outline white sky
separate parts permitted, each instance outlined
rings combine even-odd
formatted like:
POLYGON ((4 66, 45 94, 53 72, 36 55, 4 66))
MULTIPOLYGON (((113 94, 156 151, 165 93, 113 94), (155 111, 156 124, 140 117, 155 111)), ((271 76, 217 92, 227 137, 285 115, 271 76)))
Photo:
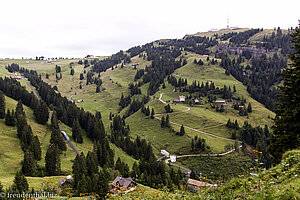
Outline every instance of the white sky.
POLYGON ((283 1, 275 0, 243 0, 217 0, 213 1, 191 0, 153 0, 149 1, 135 0, 56 0, 1 0, 0 8, 0 58, 8 57, 13 58, 42 56, 51 57, 65 56, 72 57, 82 57, 88 54, 97 55, 109 55, 122 49, 126 50, 131 47, 164 38, 181 38, 185 35, 209 30, 213 28, 221 29, 227 26, 227 15, 229 15, 229 25, 234 26, 252 28, 272 28, 280 26, 282 28, 296 27, 300 18, 300 0, 287 0, 283 1))

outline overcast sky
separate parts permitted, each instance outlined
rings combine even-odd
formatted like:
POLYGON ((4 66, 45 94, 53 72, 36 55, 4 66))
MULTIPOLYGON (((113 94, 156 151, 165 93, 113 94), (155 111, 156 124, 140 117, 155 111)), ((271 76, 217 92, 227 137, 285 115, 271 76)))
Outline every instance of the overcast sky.
POLYGON ((277 27, 286 28, 297 26, 300 15, 300 1, 294 0, 277 1, 251 0, 246 1, 236 0, 212 0, 208 1, 196 0, 153 0, 149 1, 135 0, 53 0, 2 0, 0 15, 0 58, 11 57, 9 58, 34 57, 40 55, 51 57, 65 56, 72 57, 82 57, 88 54, 97 55, 109 55, 122 49, 126 50, 131 47, 164 38, 181 38, 185 35, 209 30, 213 28, 221 29, 227 26, 227 16, 229 16, 229 25, 234 26, 252 28, 272 28, 277 27))

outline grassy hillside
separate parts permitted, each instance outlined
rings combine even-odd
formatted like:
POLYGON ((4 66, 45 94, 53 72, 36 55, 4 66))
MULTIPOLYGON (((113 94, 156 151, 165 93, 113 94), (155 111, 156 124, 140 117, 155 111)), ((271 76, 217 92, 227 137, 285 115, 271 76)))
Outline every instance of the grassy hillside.
POLYGON ((216 180, 227 180, 242 174, 247 174, 250 172, 250 168, 254 168, 255 162, 248 157, 249 156, 241 155, 236 153, 231 155, 215 157, 187 157, 179 158, 176 160, 182 164, 190 169, 198 172, 208 179, 213 183, 216 180), (235 166, 234 168, 231 166, 235 166))
MULTIPOLYGON (((197 136, 205 139, 213 153, 225 152, 225 146, 234 142, 214 137, 197 131, 202 131, 225 138, 231 138, 232 131, 225 126, 228 119, 237 120, 241 127, 246 120, 253 126, 272 126, 275 114, 267 109, 260 103, 251 98, 244 85, 231 76, 227 76, 224 69, 217 64, 213 65, 206 61, 207 57, 182 50, 181 58, 187 60, 187 64, 175 70, 172 76, 186 78, 189 86, 193 81, 205 82, 210 81, 214 82, 215 86, 221 88, 225 85, 231 87, 235 86, 237 90, 233 97, 246 98, 247 104, 251 103, 253 111, 246 116, 240 116, 238 112, 232 108, 233 102, 227 102, 224 113, 216 112, 207 101, 207 97, 204 97, 199 105, 191 105, 179 103, 170 105, 174 112, 169 114, 171 121, 179 125, 172 124, 173 132, 168 128, 161 128, 159 119, 151 119, 138 111, 127 118, 126 122, 130 127, 130 136, 134 138, 139 136, 152 144, 155 153, 158 157, 161 149, 165 149, 173 154, 186 154, 190 153, 192 137, 197 136), (179 131, 181 124, 185 126, 186 135, 178 136, 174 132, 179 131), (205 64, 201 66, 194 64, 194 59, 201 59, 205 64), (187 127, 199 130, 192 130, 187 127)), ((12 75, 3 67, 8 64, 16 63, 25 68, 36 70, 40 73, 43 80, 52 86, 56 86, 61 94, 70 100, 85 100, 75 105, 93 113, 100 110, 107 133, 110 134, 110 113, 123 115, 128 108, 119 111, 119 103, 122 92, 126 97, 129 93, 128 84, 133 82, 137 69, 144 69, 147 66, 151 65, 151 62, 137 56, 131 58, 131 63, 127 64, 121 69, 121 63, 99 74, 103 82, 100 93, 96 93, 96 84, 86 85, 86 75, 92 66, 84 68, 84 65, 79 65, 77 60, 58 60, 48 64, 44 61, 26 60, 0 60, 0 75, 12 75), (56 80, 55 65, 61 66, 62 79, 56 80), (70 74, 70 62, 75 72, 74 76, 70 74), (80 73, 84 73, 84 79, 80 80, 80 73), (131 65, 138 62, 136 69, 131 65), (47 73, 50 78, 45 78, 47 73)), ((15 134, 17 129, 6 127, 0 119, 5 134, 0 135, 1 161, 5 164, 0 164, 0 172, 1 182, 8 187, 12 182, 14 174, 19 167, 24 155, 20 148, 19 141, 15 134), (16 150, 9 150, 8 145, 15 145, 16 150)), ((233 163, 242 165, 243 170, 251 164, 250 159, 229 157, 224 160, 220 158, 191 158, 181 161, 184 165, 192 168, 203 167, 196 170, 208 172, 217 166, 223 165, 222 171, 229 171, 233 163)), ((162 101, 171 101, 181 95, 189 96, 188 92, 173 91, 174 87, 167 83, 165 78, 165 88, 160 87, 159 91, 150 97, 150 101, 145 105, 154 108, 155 112, 166 115, 163 103, 158 99, 162 93, 162 101)), ((43 160, 39 161, 40 166, 45 164, 44 157, 49 144, 51 130, 50 123, 44 126, 36 124, 32 111, 26 107, 28 122, 32 127, 34 134, 38 136, 41 144, 43 160)), ((65 175, 72 173, 72 161, 76 157, 73 151, 69 148, 61 157, 61 168, 65 175)), ((119 148, 111 143, 111 147, 115 152, 115 161, 119 157, 131 167, 136 160, 129 156, 119 148)), ((84 144, 77 144, 71 139, 72 143, 76 145, 76 149, 85 153, 93 149, 93 142, 84 136, 84 144)), ((193 36, 203 36, 212 37, 216 34, 221 35, 225 33, 246 31, 250 29, 241 29, 235 30, 224 29, 214 32, 198 33, 193 36)), ((48 179, 58 182, 59 177, 34 178, 30 176, 29 181, 32 187, 38 187, 40 183, 48 179)), ((252 42, 261 40, 264 35, 271 35, 274 30, 265 30, 256 34, 248 40, 252 42)), ((71 137, 72 131, 70 127, 61 124, 62 129, 71 137)), ((143 95, 147 94, 149 83, 140 86, 143 95)), ((17 101, 7 98, 8 107, 15 107, 17 101)), ((20 83, 30 90, 22 79, 20 83)), ((131 98, 141 98, 140 94, 131 98)), ((157 42, 153 46, 163 45, 157 42)), ((215 50, 216 46, 209 49, 215 50)), ((221 43, 229 43, 228 40, 221 43)), ((210 59, 215 58, 211 54, 210 59)), ((231 54, 231 58, 236 56, 231 54)), ((248 64, 246 60, 243 64, 248 64)))
POLYGON ((5 66, 6 66, 9 64, 15 63, 20 65, 22 67, 34 70, 36 70, 40 73, 48 73, 55 72, 55 66, 57 65, 63 67, 63 66, 67 66, 72 62, 78 62, 78 59, 59 59, 51 61, 51 63, 47 63, 47 61, 43 60, 39 60, 31 59, 33 60, 23 59, 7 59, 3 60, 0 60, 0 65, 5 66))
MULTIPOLYGON (((207 104, 194 106, 190 106, 191 110, 187 112, 174 114, 170 114, 170 120, 174 122, 216 135, 229 138, 231 137, 231 131, 224 126, 228 119, 237 120, 241 126, 246 120, 254 126, 260 125, 263 126, 266 124, 271 126, 272 122, 270 118, 274 117, 273 113, 266 109, 259 103, 251 98, 242 83, 238 82, 234 77, 225 75, 224 69, 217 65, 211 65, 206 61, 206 57, 188 52, 184 56, 187 60, 188 64, 176 70, 174 75, 188 79, 188 84, 195 80, 200 82, 213 81, 217 87, 230 86, 232 89, 234 84, 237 89, 235 96, 239 97, 243 97, 252 104, 253 112, 247 117, 242 117, 232 108, 230 104, 225 107, 226 112, 222 113, 218 113, 207 104), (203 66, 198 66, 193 63, 194 59, 201 59, 205 62, 203 66)), ((55 74, 50 74, 49 79, 45 79, 45 74, 41 77, 52 86, 56 85, 61 93, 66 96, 75 95, 71 98, 74 100, 84 99, 83 103, 77 103, 77 105, 91 112, 100 111, 107 131, 110 125, 109 116, 109 112, 117 113, 119 108, 119 100, 122 93, 128 95, 128 84, 134 81, 134 76, 136 71, 129 63, 123 68, 119 65, 100 74, 101 78, 103 82, 102 86, 103 90, 99 93, 95 93, 96 85, 85 85, 85 79, 80 81, 78 75, 84 71, 83 65, 74 64, 75 74, 71 77, 69 64, 65 63, 62 67, 63 78, 56 83, 55 74), (78 89, 80 82, 83 86, 83 90, 78 89)), ((157 154, 161 148, 165 148, 171 152, 175 153, 180 153, 180 151, 189 147, 191 142, 191 138, 197 135, 205 139, 214 152, 224 152, 224 146, 231 142, 219 139, 187 129, 187 134, 184 138, 179 138, 170 133, 170 129, 161 128, 159 120, 153 120, 145 119, 144 115, 137 113, 126 119, 131 128, 131 134, 134 138, 137 134, 151 142, 157 154)), ((162 99, 166 101, 176 98, 183 93, 177 92, 173 92, 173 87, 167 83, 165 88, 157 92, 147 105, 155 109, 155 113, 165 113, 164 106, 158 99, 160 93, 164 93, 162 99)), ((132 59, 132 63, 139 63, 138 68, 145 68, 146 65, 150 65, 150 62, 136 56, 132 59)), ((187 110, 179 104, 170 106, 176 111, 187 110)), ((141 87, 143 93, 146 94, 147 84, 141 87)), ((176 132, 179 130, 180 126, 172 125, 176 132)), ((188 96, 188 93, 183 94, 188 96)), ((89 70, 89 68, 84 69, 89 70)))
MULTIPOLYGON (((199 193, 188 192, 193 187, 184 186, 174 191, 173 192, 167 189, 160 191, 154 191, 149 194, 140 190, 128 194, 123 197, 124 198, 132 197, 136 199, 212 199, 229 199, 283 199, 300 199, 300 181, 299 176, 300 150, 296 150, 285 153, 282 162, 278 165, 264 172, 255 172, 252 168, 252 172, 255 176, 249 175, 242 175, 238 178, 234 178, 225 184, 222 182, 215 180, 218 183, 216 187, 212 188, 204 188, 206 187, 199 188, 199 193)), ((111 197, 111 199, 118 199, 121 197, 111 197)))
MULTIPOLYGON (((16 135, 17 131, 16 127, 10 127, 5 125, 4 119, 0 119, 0 126, 1 130, 0 139, 0 180, 6 188, 12 184, 16 171, 21 168, 21 162, 23 159, 23 151, 21 150, 20 141, 16 135)), ((28 123, 31 127, 34 135, 37 135, 41 144, 42 154, 42 160, 38 162, 39 165, 44 166, 45 162, 44 158, 49 144, 51 133, 51 129, 50 122, 45 125, 41 125, 36 123, 33 115, 33 111, 28 107, 23 105, 27 118, 28 123)), ((76 144, 71 137, 72 133, 72 129, 64 124, 60 123, 61 128, 67 133, 78 152, 84 152, 86 156, 88 151, 93 151, 93 142, 84 135, 83 137, 84 143, 80 144, 76 144)), ((61 155, 61 169, 64 174, 71 174, 73 162, 71 161, 75 159, 76 154, 67 146, 67 151, 61 155)), ((124 152, 118 148, 111 144, 113 150, 115 151, 115 162, 119 156, 122 160, 126 160, 130 168, 136 160, 129 156, 124 152)), ((17 103, 18 102, 8 97, 5 97, 6 109, 15 109, 17 103)), ((37 180, 48 180, 48 176, 43 178, 29 178, 29 180, 35 180, 31 186, 34 187, 43 182, 38 182, 37 180)))
POLYGON ((194 34, 190 34, 193 36, 198 36, 205 37, 203 36, 209 37, 213 37, 214 33, 215 34, 221 35, 233 32, 238 32, 236 33, 247 31, 245 30, 249 30, 249 28, 241 28, 236 30, 226 29, 222 29, 215 31, 201 32, 194 34))
MULTIPOLYGON (((262 104, 251 98, 244 85, 231 76, 227 76, 224 69, 217 65, 210 65, 205 61, 203 66, 194 65, 193 60, 196 59, 204 59, 199 55, 188 53, 187 58, 188 64, 176 70, 174 74, 188 79, 188 83, 191 84, 191 82, 196 80, 201 82, 212 81, 214 82, 216 87, 230 86, 232 89, 235 84, 237 92, 233 96, 239 97, 243 97, 247 100, 246 104, 251 103, 253 111, 248 117, 242 117, 238 115, 238 112, 231 108, 232 103, 228 105, 224 108, 228 111, 222 114, 215 112, 213 113, 214 117, 224 124, 229 118, 238 121, 241 126, 245 120, 250 123, 254 126, 265 125, 272 126, 272 118, 276 115, 264 107, 262 104)), ((206 109, 207 105, 192 108, 192 112, 195 108, 195 112, 199 113, 204 112, 206 116, 209 116, 209 110, 206 109)), ((171 100, 167 96, 163 100, 171 100)), ((167 91, 162 90, 163 93, 167 91)), ((171 98, 175 97, 173 95, 171 98)), ((193 118, 197 118, 196 116, 193 118)))
MULTIPOLYGON (((16 127, 9 127, 5 125, 4 120, 1 120, 1 129, 4 130, 2 135, 0 136, 4 138, 0 140, 1 145, 0 146, 2 149, 1 153, 4 152, 1 157, 1 159, 5 159, 1 162, 0 167, 4 169, 0 173, 0 177, 4 179, 4 181, 1 180, 6 187, 12 183, 15 172, 21 167, 21 162, 23 159, 23 151, 21 150, 19 138, 16 135, 17 131, 16 127), (15 148, 11 148, 12 145, 15 148)), ((44 155, 45 155, 46 148, 49 143, 50 135, 50 124, 44 125, 37 124, 35 121, 32 110, 26 106, 24 106, 24 110, 26 114, 28 123, 31 127, 34 135, 37 135, 41 144, 42 151, 42 155, 44 155)), ((17 101, 14 100, 8 97, 5 97, 6 108, 11 110, 16 108, 17 101)), ((45 158, 42 156, 42 160, 45 158)))
MULTIPOLYGON (((1 150, 1 155, 0 159, 4 161, 0 165, 1 170, 0 179, 4 186, 7 187, 11 185, 15 173, 21 166, 21 162, 23 159, 23 153, 20 147, 19 140, 16 136, 16 127, 8 127, 4 124, 4 120, 1 120, 1 127, 3 126, 4 133, 1 136, 0 146, 1 150), (14 145, 16 149, 6 148, 10 145, 14 145)), ((69 61, 63 60, 57 63, 62 66, 63 79, 62 79, 56 83, 53 71, 55 71, 55 65, 48 64, 48 65, 37 62, 32 62, 37 65, 25 65, 31 69, 36 69, 40 72, 46 72, 50 74, 49 80, 45 78, 45 73, 41 76, 49 83, 57 86, 68 98, 68 95, 75 94, 76 89, 79 89, 79 75, 83 70, 83 65, 74 65, 75 75, 71 76, 69 73, 69 61)), ((39 165, 44 166, 45 162, 44 158, 50 141, 51 129, 50 122, 45 126, 36 123, 33 115, 33 111, 24 105, 28 123, 33 128, 33 134, 38 136, 41 144, 42 154, 42 160, 38 162, 39 165)), ((93 142, 84 135, 83 138, 85 143, 81 144, 76 144, 71 137, 72 133, 72 129, 64 124, 60 123, 61 128, 65 131, 78 151, 86 153, 93 150, 93 142)), ((67 151, 61 155, 61 166, 63 174, 71 174, 73 162, 71 161, 75 159, 75 154, 68 146, 67 151)), ((106 100, 102 98, 104 96, 108 94, 110 97, 111 93, 102 93, 94 98, 101 99, 101 102, 107 102, 107 105, 110 106, 105 114, 108 116, 111 111, 109 108, 114 108, 113 112, 117 112, 118 101, 121 94, 120 90, 117 90, 106 81, 104 85, 108 87, 110 92, 114 92, 117 91, 116 95, 112 94, 116 98, 116 103, 112 105, 106 100)), ((90 103, 86 99, 90 99, 91 94, 95 94, 95 85, 90 85, 86 87, 85 93, 86 100, 85 103, 89 111, 94 112, 97 110, 103 110, 93 105, 100 103, 93 100, 92 98, 90 103)), ((129 165, 130 169, 136 160, 129 156, 123 151, 112 144, 111 143, 112 148, 115 152, 115 162, 120 157, 122 161, 124 161, 129 165)), ((17 102, 10 98, 6 97, 6 106, 10 109, 15 109, 17 102)), ((50 177, 40 178, 29 178, 29 180, 33 180, 32 186, 40 185, 43 181, 48 179, 50 177)), ((1 77, 12 75, 3 66, 0 67, 1 77)), ((22 60, 9 60, 13 63, 19 63, 22 68, 27 61, 22 60)), ((30 91, 30 89, 24 80, 19 80, 24 87, 30 91)), ((2 62, 1 64, 6 64, 8 63, 2 62)), ((106 117, 106 118, 108 122, 108 117, 106 117)))
MULTIPOLYGON (((0 180, 4 186, 8 186, 12 183, 13 179, 14 176, 17 170, 20 166, 23 158, 23 152, 20 145, 19 140, 19 139, 16 134, 16 127, 10 127, 5 125, 5 121, 4 119, 0 119, 0 127, 1 131, 0 138, 0 180)), ((5 96, 6 100, 6 108, 12 110, 10 109, 15 109, 16 102, 13 100, 5 96)))

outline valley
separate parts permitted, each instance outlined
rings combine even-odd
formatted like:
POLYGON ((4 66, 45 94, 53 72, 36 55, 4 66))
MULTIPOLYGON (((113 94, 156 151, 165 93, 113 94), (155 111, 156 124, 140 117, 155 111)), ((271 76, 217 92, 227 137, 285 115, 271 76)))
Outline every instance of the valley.
MULTIPOLYGON (((112 55, 94 58, 37 60, 38 59, 0 59, 0 76, 5 88, 6 81, 14 76, 24 76, 24 79, 16 79, 14 84, 22 86, 22 92, 27 91, 28 95, 33 91, 41 97, 40 101, 33 100, 27 105, 23 102, 24 111, 33 136, 37 136, 40 144, 41 159, 36 161, 37 171, 31 175, 26 175, 30 187, 37 191, 44 182, 52 181, 58 190, 66 189, 57 182, 68 175, 73 175, 72 190, 73 195, 92 192, 92 187, 103 184, 104 189, 116 176, 132 177, 146 193, 159 192, 163 188, 173 189, 185 184, 188 178, 198 180, 217 185, 216 180, 229 181, 238 176, 246 176, 251 172, 250 168, 271 168, 273 159, 268 151, 275 117, 274 107, 279 99, 273 97, 280 92, 277 86, 282 84, 281 79, 276 73, 287 65, 288 44, 278 42, 282 46, 271 47, 270 38, 275 37, 284 40, 291 30, 237 29, 239 30, 223 29, 218 31, 187 35, 181 39, 159 40, 131 48, 112 55), (55 115, 59 128, 64 131, 79 154, 77 155, 69 146, 64 150, 58 151, 59 173, 52 176, 47 169, 47 156, 53 145, 57 148, 54 140, 55 128, 55 120, 49 119, 43 124, 39 123, 36 109, 43 101, 48 110, 55 115), (171 158, 162 158, 161 151, 165 150, 171 155, 177 155, 177 161, 169 163, 171 158), (181 175, 184 171, 190 172, 189 176, 181 175), (185 170, 180 171, 178 166, 185 170)), ((24 169, 25 154, 30 151, 23 146, 24 137, 18 137, 18 123, 14 126, 7 126, 5 119, 0 119, 0 181, 5 188, 10 187, 17 172, 24 169)), ((15 110, 21 95, 14 94, 17 89, 11 91, 2 90, 5 100, 5 109, 15 110)), ((109 190, 99 189, 103 196, 109 190)), ((60 142, 67 143, 63 137, 60 142)))

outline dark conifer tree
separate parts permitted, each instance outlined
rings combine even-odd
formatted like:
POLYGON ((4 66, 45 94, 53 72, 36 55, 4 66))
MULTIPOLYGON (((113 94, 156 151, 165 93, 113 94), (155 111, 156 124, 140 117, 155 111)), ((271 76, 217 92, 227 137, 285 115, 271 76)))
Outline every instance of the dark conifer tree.
POLYGON ((12 114, 11 114, 9 109, 8 109, 5 116, 5 124, 8 126, 14 126, 15 124, 15 120, 14 113, 12 110, 12 114))
POLYGON ((247 108, 247 112, 250 113, 252 112, 252 108, 251 103, 249 103, 247 108))
POLYGON ((19 115, 25 115, 24 108, 23 110, 23 105, 21 100, 19 100, 16 107, 16 111, 15 114, 16 112, 16 117, 19 115))
POLYGON ((87 155, 86 161, 87 163, 87 172, 90 177, 94 177, 92 176, 98 172, 98 163, 97 156, 95 152, 91 152, 89 151, 87 155))
POLYGON ((78 194, 83 194, 88 193, 88 188, 89 188, 86 175, 84 174, 83 173, 77 185, 77 194, 80 195, 78 194))
POLYGON ((163 116, 162 115, 161 122, 161 126, 163 129, 166 125, 165 117, 163 116))
POLYGON ((37 136, 33 136, 30 146, 30 151, 33 153, 35 161, 36 160, 41 160, 41 149, 39 140, 37 136))
POLYGON ((229 118, 226 125, 228 128, 231 128, 232 126, 231 120, 229 118))
POLYGON ((12 110, 11 117, 11 125, 14 126, 16 125, 16 118, 14 110, 12 110))
POLYGON ((62 135, 59 129, 58 121, 57 116, 55 110, 52 115, 51 123, 52 131, 51 135, 50 142, 53 146, 55 144, 57 145, 59 150, 62 151, 66 151, 67 149, 64 137, 62 135))
POLYGON ((55 176, 60 175, 61 171, 61 166, 59 150, 57 145, 56 144, 52 144, 48 149, 46 153, 45 160, 45 169, 48 176, 55 176))
POLYGON ((97 85, 96 88, 96 93, 99 93, 100 91, 100 85, 97 85))
POLYGON ((74 188, 77 188, 77 186, 83 175, 87 175, 88 172, 87 167, 87 163, 85 157, 83 153, 79 154, 81 155, 77 155, 74 161, 73 167, 72 168, 73 172, 73 176, 74 180, 73 185, 74 188))
POLYGON ((17 171, 16 175, 15 176, 14 180, 13 189, 15 186, 16 192, 22 193, 24 192, 26 193, 28 191, 29 187, 29 185, 26 178, 22 172, 23 171, 17 171))
POLYGON ((166 127, 170 127, 169 128, 171 127, 169 119, 169 115, 167 113, 166 118, 166 127))
POLYGON ((108 181, 109 183, 109 178, 107 172, 104 171, 106 170, 101 170, 98 176, 96 183, 95 192, 99 195, 100 199, 104 199, 109 190, 109 186, 108 181))
POLYGON ((153 119, 154 119, 155 112, 153 107, 152 109, 150 118, 153 119))
POLYGON ((2 91, 0 91, 0 119, 4 119, 5 117, 5 97, 2 91))
POLYGON ((37 171, 37 165, 36 161, 32 152, 27 151, 25 152, 24 153, 24 158, 22 164, 22 171, 25 176, 35 176, 37 171))
POLYGON ((180 129, 179 135, 182 136, 185 134, 185 130, 183 124, 180 129))
POLYGON ((48 120, 49 116, 49 113, 47 104, 43 101, 41 99, 41 102, 40 100, 34 110, 34 113, 36 121, 41 124, 46 124, 48 120))
POLYGON ((32 138, 33 136, 31 127, 26 123, 26 124, 21 131, 21 145, 24 152, 26 150, 29 149, 30 145, 32 141, 32 138))
POLYGON ((282 156, 284 152, 291 149, 295 149, 300 147, 300 86, 300 23, 299 26, 291 36, 291 41, 293 45, 293 53, 289 57, 292 62, 288 68, 284 69, 282 73, 283 85, 279 87, 282 93, 280 97, 280 101, 279 106, 277 112, 276 110, 275 124, 273 128, 273 133, 270 139, 271 144, 269 149, 274 158, 277 163, 280 161, 282 156))
POLYGON ((236 119, 235 122, 234 126, 237 131, 239 129, 239 125, 236 119))
POLYGON ((82 131, 78 120, 77 118, 73 120, 72 131, 72 136, 73 140, 77 142, 78 143, 83 143, 82 131))
POLYGON ((16 108, 16 116, 17 132, 17 136, 20 138, 22 138, 22 134, 24 130, 24 127, 27 126, 27 122, 25 113, 23 109, 23 105, 21 101, 22 100, 19 100, 16 108))
POLYGON ((149 105, 146 109, 146 111, 145 115, 148 116, 150 115, 150 110, 149 105))
POLYGON ((246 144, 244 140, 242 140, 242 152, 245 153, 246 153, 246 144))
POLYGON ((84 78, 84 77, 83 73, 80 73, 80 80, 83 80, 84 78))

